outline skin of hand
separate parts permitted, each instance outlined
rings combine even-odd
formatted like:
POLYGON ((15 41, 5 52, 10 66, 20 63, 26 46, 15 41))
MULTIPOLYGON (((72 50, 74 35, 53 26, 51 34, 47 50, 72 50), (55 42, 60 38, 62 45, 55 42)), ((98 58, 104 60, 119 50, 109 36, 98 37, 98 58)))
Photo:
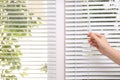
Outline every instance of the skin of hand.
POLYGON ((115 63, 120 64, 120 51, 116 50, 115 49, 111 47, 106 38, 104 35, 97 33, 90 32, 88 35, 89 39, 88 41, 90 45, 96 47, 98 50, 99 51, 104 55, 106 56, 115 62, 115 63))
POLYGON ((88 34, 89 40, 88 41, 90 45, 96 47, 101 53, 105 55, 106 54, 108 50, 112 49, 112 48, 105 37, 105 36, 98 33, 89 32, 91 33, 88 34))

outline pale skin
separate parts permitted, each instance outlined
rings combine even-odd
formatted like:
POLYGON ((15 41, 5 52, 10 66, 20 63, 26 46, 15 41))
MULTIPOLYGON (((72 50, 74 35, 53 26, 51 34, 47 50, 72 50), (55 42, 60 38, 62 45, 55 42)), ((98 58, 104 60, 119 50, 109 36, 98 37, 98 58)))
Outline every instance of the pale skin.
POLYGON ((88 41, 90 45, 97 48, 100 53, 101 51, 101 53, 109 58, 116 63, 120 65, 120 51, 117 50, 112 47, 111 47, 106 38, 104 35, 97 33, 91 32, 88 34, 89 40, 88 41))

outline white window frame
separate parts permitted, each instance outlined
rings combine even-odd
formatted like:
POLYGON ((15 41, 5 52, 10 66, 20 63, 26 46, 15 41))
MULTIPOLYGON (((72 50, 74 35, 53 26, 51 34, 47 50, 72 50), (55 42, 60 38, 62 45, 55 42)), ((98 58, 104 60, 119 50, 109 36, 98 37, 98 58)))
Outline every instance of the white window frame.
POLYGON ((64 80, 64 0, 56 0, 56 20, 57 18, 56 23, 56 80, 64 80))

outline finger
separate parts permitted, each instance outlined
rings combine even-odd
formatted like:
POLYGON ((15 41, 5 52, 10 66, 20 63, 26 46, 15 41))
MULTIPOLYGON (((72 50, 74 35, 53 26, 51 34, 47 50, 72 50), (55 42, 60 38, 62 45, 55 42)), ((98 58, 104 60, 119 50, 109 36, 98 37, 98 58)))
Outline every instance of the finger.
POLYGON ((92 42, 92 40, 90 39, 88 39, 88 42, 92 42))
POLYGON ((94 43, 90 43, 90 46, 94 46, 95 44, 94 43))
POLYGON ((95 33, 96 36, 101 38, 102 36, 103 38, 103 35, 98 33, 95 33))
POLYGON ((93 42, 89 41, 90 46, 93 42))
POLYGON ((90 43, 93 43, 96 42, 91 39, 87 41, 90 43))
POLYGON ((93 43, 89 44, 94 47, 97 47, 97 44, 93 43))
POLYGON ((89 32, 88 35, 89 38, 90 36, 92 33, 93 32, 89 32))
POLYGON ((89 44, 98 44, 96 42, 90 41, 89 44))
POLYGON ((87 41, 90 43, 92 42, 93 43, 97 43, 96 40, 95 40, 91 38, 87 41))
POLYGON ((92 45, 95 47, 98 49, 98 45, 92 45))
POLYGON ((95 44, 96 40, 97 39, 93 39, 93 37, 89 39, 88 38, 88 42, 94 42, 95 44))
POLYGON ((89 36, 97 42, 99 42, 99 37, 94 34, 96 33, 93 33, 89 36))
POLYGON ((99 33, 89 32, 88 35, 89 38, 91 34, 94 34, 98 37, 102 37, 103 35, 99 33))

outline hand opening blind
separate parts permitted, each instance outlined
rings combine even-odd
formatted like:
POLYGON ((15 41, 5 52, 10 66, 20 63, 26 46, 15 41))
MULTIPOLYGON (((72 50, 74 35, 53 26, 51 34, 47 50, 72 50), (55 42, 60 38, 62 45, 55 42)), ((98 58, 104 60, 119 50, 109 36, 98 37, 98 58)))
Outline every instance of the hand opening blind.
POLYGON ((115 49, 120 49, 120 1, 118 0, 65 0, 65 80, 120 80, 120 66, 114 63, 109 59, 105 56, 100 53, 94 48, 89 45, 87 40, 88 40, 87 34, 91 31, 104 34, 107 38, 112 47, 117 48, 115 49))
POLYGON ((56 1, 54 0, 0 0, 0 80, 56 80, 56 72, 55 74, 56 68, 55 60, 56 58, 56 46, 56 31, 55 33, 56 27, 56 1))

